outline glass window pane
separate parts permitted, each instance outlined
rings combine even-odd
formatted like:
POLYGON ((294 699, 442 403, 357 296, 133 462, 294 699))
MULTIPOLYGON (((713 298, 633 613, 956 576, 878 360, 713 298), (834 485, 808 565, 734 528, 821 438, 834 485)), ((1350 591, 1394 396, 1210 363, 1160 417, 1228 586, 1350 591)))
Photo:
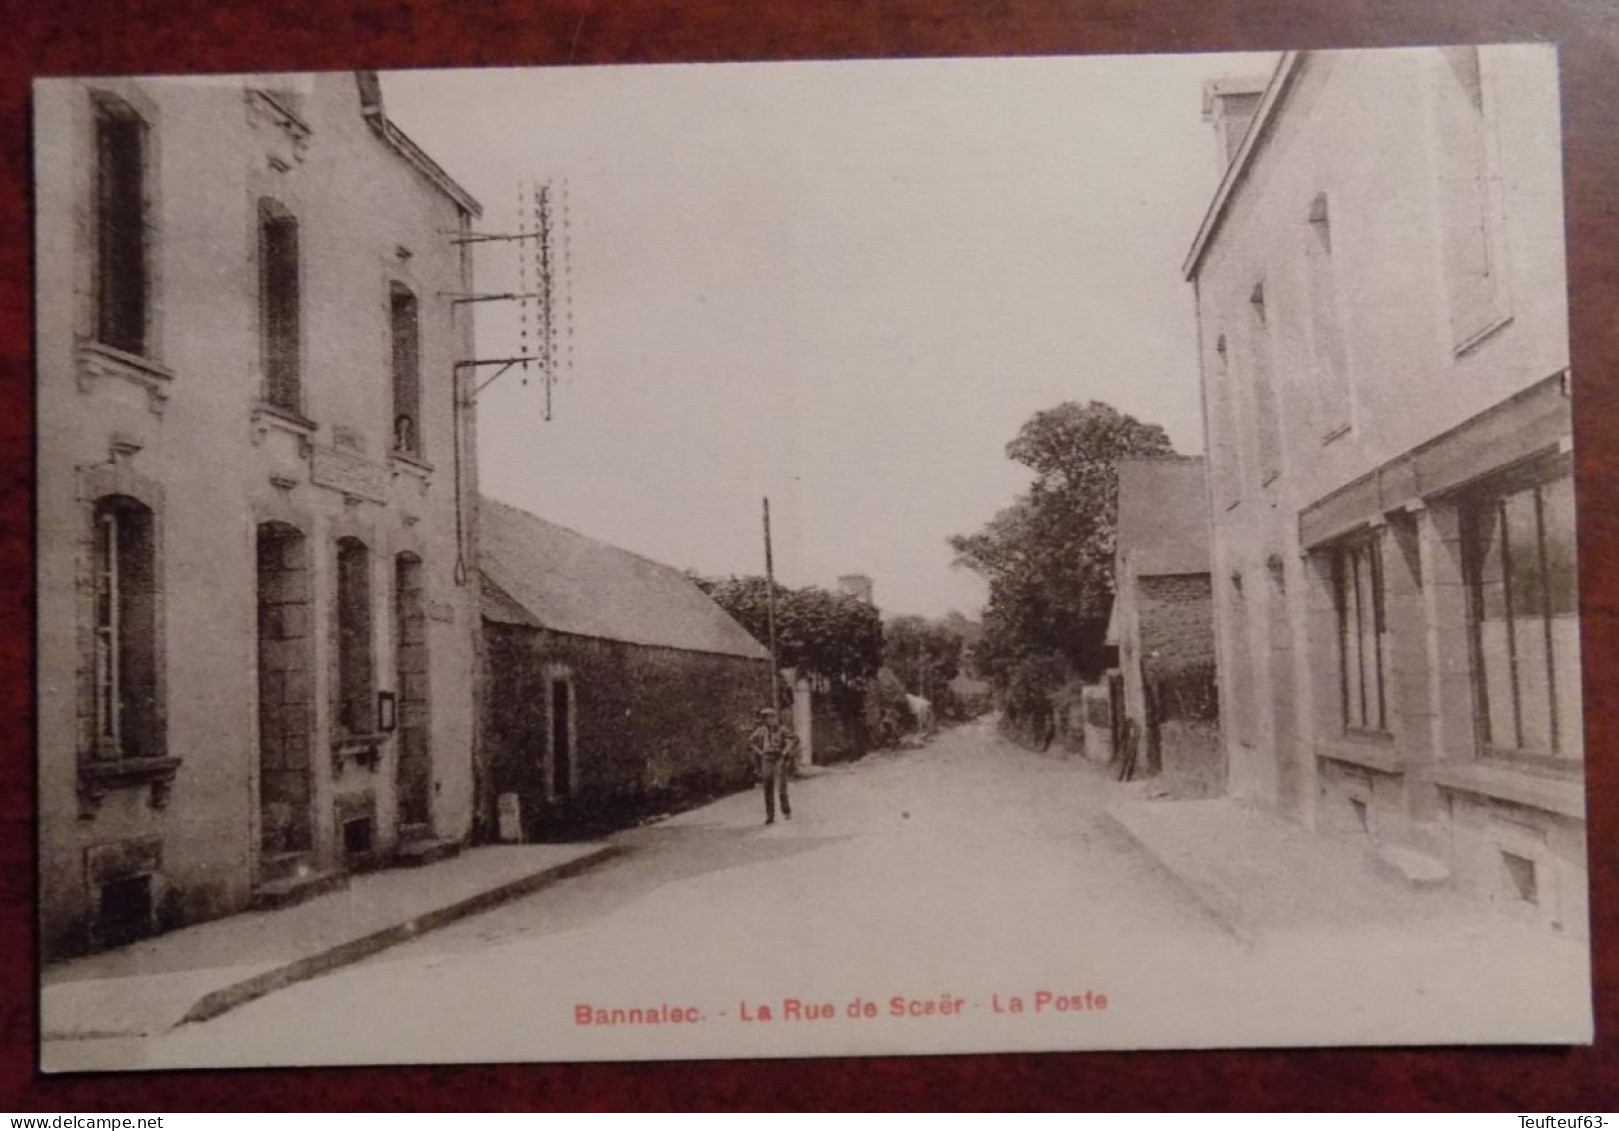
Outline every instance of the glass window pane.
POLYGON ((1350 551, 1343 551, 1340 558, 1341 568, 1340 582, 1343 607, 1343 662, 1345 725, 1351 727, 1361 726, 1361 688, 1358 637, 1359 613, 1354 554, 1350 551))
POLYGON ((1574 484, 1571 476, 1566 476, 1542 487, 1542 516, 1545 544, 1545 578, 1552 615, 1575 615, 1578 602, 1574 506, 1574 484))
POLYGON ((1485 621, 1503 620, 1506 614, 1505 573, 1501 532, 1501 515, 1498 506, 1492 502, 1476 511, 1474 529, 1474 545, 1477 563, 1476 587, 1481 600, 1480 614, 1485 621))
POLYGON ((1508 623, 1503 619, 1482 622, 1479 628, 1479 650, 1482 667, 1481 686, 1486 702, 1485 722, 1486 728, 1485 741, 1495 746, 1510 747, 1517 744, 1516 725, 1513 710, 1513 692, 1508 623))
POLYGON ((1481 669, 1479 684, 1485 700, 1486 742, 1496 750, 1515 750, 1539 757, 1581 758, 1577 604, 1572 478, 1566 476, 1487 501, 1470 514, 1474 590, 1481 669))
POLYGON ((1521 733, 1519 744, 1523 750, 1549 755, 1554 746, 1551 728, 1552 692, 1546 611, 1546 590, 1542 559, 1539 488, 1533 488, 1508 495, 1503 502, 1507 536, 1508 592, 1512 612, 1521 733))
POLYGON ((1579 630, 1577 618, 1571 614, 1554 616, 1552 623, 1553 655, 1557 685, 1556 705, 1559 745, 1558 753, 1560 757, 1576 760, 1583 759, 1583 732, 1581 702, 1581 675, 1579 665, 1579 630))
POLYGON ((98 337, 107 344, 132 353, 144 353, 146 321, 146 249, 144 185, 144 124, 126 106, 107 103, 98 110, 97 147, 98 337))
POLYGON ((1507 545, 1509 594, 1515 617, 1539 616, 1544 608, 1545 590, 1541 564, 1536 491, 1532 489, 1507 496, 1503 501, 1507 545))
POLYGON ((1387 628, 1382 615, 1382 595, 1377 543, 1362 543, 1337 550, 1335 586, 1339 613, 1340 687, 1346 729, 1386 730, 1384 679, 1388 645, 1387 628))
POLYGON ((1556 685, 1555 704, 1559 756, 1579 761, 1583 756, 1583 735, 1581 705, 1581 675, 1579 663, 1578 589, 1575 545, 1574 486, 1573 476, 1564 476, 1541 487, 1546 593, 1551 619, 1551 658, 1556 685))
POLYGON ((1376 629, 1375 616, 1376 602, 1374 590, 1375 576, 1368 547, 1360 547, 1355 554, 1356 562, 1358 622, 1358 646, 1360 655, 1362 704, 1359 725, 1368 728, 1378 725, 1377 712, 1376 629))
POLYGON ((1473 578, 1480 666, 1479 687, 1484 699, 1484 742, 1494 746, 1516 746, 1517 728, 1514 712, 1510 631, 1508 623, 1501 508, 1495 499, 1474 510, 1471 516, 1472 554, 1475 565, 1473 578))
POLYGON ((1550 754, 1553 747, 1551 728, 1552 693, 1547 645, 1547 620, 1538 612, 1514 617, 1515 641, 1518 662, 1517 681, 1521 715, 1522 732, 1520 745, 1524 750, 1542 754, 1550 754))

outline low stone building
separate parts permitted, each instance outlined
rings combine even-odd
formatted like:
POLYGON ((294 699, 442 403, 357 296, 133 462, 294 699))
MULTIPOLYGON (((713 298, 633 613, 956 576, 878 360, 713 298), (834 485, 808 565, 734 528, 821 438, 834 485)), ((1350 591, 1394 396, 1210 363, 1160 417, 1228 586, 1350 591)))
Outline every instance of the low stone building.
POLYGON ((490 827, 503 839, 549 840, 625 825, 644 815, 748 785, 752 772, 744 740, 771 688, 767 651, 681 572, 486 498, 481 507, 482 616, 489 675, 482 725, 490 761, 490 827))
POLYGON ((1214 691, 1215 649, 1209 557, 1210 542, 1205 461, 1200 457, 1166 457, 1122 459, 1118 468, 1118 509, 1114 603, 1110 642, 1118 644, 1123 716, 1134 722, 1140 742, 1139 770, 1160 771, 1171 787, 1188 794, 1210 794, 1224 788, 1224 758, 1218 742, 1217 707, 1214 691))
POLYGON ((455 234, 467 231, 479 206, 387 119, 373 73, 302 76, 45 80, 34 87, 37 213, 39 815, 42 946, 47 959, 339 883, 349 869, 396 858, 407 845, 458 843, 470 831, 475 751, 476 571, 472 567, 476 465, 459 361, 472 357, 472 319, 450 300, 469 285, 470 258, 455 234))

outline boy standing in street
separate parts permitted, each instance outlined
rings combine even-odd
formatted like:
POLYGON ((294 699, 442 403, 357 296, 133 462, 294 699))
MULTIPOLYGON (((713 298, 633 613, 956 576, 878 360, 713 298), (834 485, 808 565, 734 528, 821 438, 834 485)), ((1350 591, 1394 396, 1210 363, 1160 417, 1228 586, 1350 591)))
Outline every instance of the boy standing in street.
POLYGON ((779 791, 782 814, 789 821, 792 815, 789 798, 788 785, 797 746, 797 736, 782 726, 777 710, 764 708, 759 711, 760 724, 749 734, 749 748, 756 762, 764 788, 767 819, 766 824, 774 824, 776 796, 779 791))

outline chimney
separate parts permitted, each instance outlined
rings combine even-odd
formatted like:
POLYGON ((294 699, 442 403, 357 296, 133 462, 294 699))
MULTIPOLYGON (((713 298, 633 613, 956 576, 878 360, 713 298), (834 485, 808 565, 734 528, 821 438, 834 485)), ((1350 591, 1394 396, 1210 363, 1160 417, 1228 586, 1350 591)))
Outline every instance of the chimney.
POLYGON ((854 597, 869 605, 874 605, 874 582, 869 576, 862 574, 848 574, 838 577, 838 587, 843 594, 854 597))
POLYGON ((1247 77, 1214 79, 1204 83, 1202 113, 1203 120, 1214 125, 1218 149, 1219 167, 1222 174, 1234 158, 1260 105, 1267 83, 1264 77, 1247 77))

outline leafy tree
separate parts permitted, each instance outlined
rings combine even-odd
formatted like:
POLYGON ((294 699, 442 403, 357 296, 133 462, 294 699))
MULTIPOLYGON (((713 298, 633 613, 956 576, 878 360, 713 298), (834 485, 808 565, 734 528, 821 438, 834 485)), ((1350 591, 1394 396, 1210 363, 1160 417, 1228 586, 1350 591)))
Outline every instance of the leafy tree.
POLYGON ((973 648, 975 668, 1007 697, 1009 712, 1022 706, 1035 711, 1069 672, 1091 680, 1101 673, 1103 642, 1112 599, 1117 506, 1117 463, 1123 457, 1173 454, 1166 432, 1157 425, 1143 423, 1098 401, 1082 405, 1071 401, 1033 415, 1006 448, 1008 457, 1034 470, 1035 478, 1028 490, 977 533, 949 539, 958 564, 984 575, 990 587, 981 640, 973 648))
POLYGON ((945 621, 934 622, 918 616, 902 616, 889 621, 884 629, 884 664, 900 678, 908 692, 938 701, 944 697, 950 681, 960 674, 965 638, 945 621))
MULTIPOLYGON (((860 689, 876 675, 882 659, 883 627, 875 609, 857 598, 817 587, 794 589, 775 584, 778 657, 781 666, 793 668, 832 689, 860 689)), ((694 581, 763 645, 768 646, 768 583, 764 577, 752 576, 712 579, 691 575, 694 581)))
POLYGON ((983 625, 968 618, 958 611, 953 610, 946 614, 939 624, 963 639, 965 652, 969 652, 983 635, 983 625))

